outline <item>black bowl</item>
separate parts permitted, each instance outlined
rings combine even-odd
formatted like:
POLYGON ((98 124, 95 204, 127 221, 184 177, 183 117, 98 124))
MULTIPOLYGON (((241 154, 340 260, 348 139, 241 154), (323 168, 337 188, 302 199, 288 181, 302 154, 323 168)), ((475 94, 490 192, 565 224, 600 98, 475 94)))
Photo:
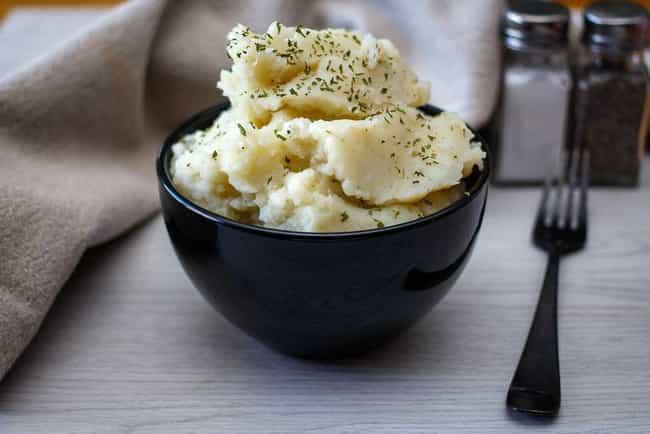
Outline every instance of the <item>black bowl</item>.
MULTIPOLYGON (((469 257, 481 225, 487 196, 489 161, 485 162, 483 170, 474 169, 472 175, 464 179, 469 194, 441 211, 414 221, 378 229, 339 233, 307 233, 278 230, 244 224, 210 212, 182 196, 172 184, 169 173, 172 146, 181 137, 196 130, 206 128, 230 105, 226 103, 211 108, 192 117, 171 134, 161 147, 156 163, 164 220, 177 255, 194 285, 215 308, 234 324, 263 343, 283 353, 309 358, 333 358, 363 352, 399 334, 428 312, 449 290, 460 274, 469 257)), ((439 115, 440 109, 425 105, 420 111, 431 116, 439 115)), ((486 144, 482 142, 483 149, 489 153, 486 144)))

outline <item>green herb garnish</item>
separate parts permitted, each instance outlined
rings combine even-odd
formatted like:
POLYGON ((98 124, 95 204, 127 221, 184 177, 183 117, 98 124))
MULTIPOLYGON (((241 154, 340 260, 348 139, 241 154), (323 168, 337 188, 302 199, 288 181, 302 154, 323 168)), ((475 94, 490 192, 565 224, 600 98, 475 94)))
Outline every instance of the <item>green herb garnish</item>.
POLYGON ((279 133, 277 129, 274 130, 274 135, 278 138, 286 142, 287 138, 279 133))
POLYGON ((306 37, 305 32, 304 34, 302 25, 298 24, 296 28, 296 33, 297 33, 303 37, 303 38, 306 37))

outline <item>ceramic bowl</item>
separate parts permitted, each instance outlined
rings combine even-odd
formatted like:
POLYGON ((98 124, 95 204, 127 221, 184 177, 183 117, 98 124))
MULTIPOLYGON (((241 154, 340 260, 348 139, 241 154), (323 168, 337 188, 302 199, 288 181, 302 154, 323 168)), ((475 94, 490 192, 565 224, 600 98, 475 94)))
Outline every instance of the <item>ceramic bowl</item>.
MULTIPOLYGON (((488 190, 489 152, 485 143, 477 136, 488 156, 482 171, 477 170, 463 180, 468 194, 445 209, 411 222, 376 229, 341 233, 305 233, 279 230, 241 223, 213 213, 183 197, 172 184, 169 172, 172 145, 181 137, 198 129, 207 128, 230 105, 226 103, 213 107, 194 116, 175 130, 161 146, 156 162, 163 216, 170 238, 180 262, 194 285, 218 312, 239 328, 263 343, 283 353, 308 358, 332 358, 361 353, 394 337, 412 325, 441 300, 458 278, 469 258, 482 222, 488 190)), ((429 105, 420 108, 425 115, 435 116, 440 110, 429 105)))

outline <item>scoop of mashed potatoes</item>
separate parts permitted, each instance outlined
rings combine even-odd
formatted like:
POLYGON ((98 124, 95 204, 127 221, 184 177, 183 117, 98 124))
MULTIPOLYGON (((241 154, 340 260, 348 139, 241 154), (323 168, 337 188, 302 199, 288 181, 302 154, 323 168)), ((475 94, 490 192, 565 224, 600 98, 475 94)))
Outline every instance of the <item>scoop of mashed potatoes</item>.
POLYGON ((434 117, 426 116, 416 108, 428 100, 428 85, 419 81, 390 41, 339 29, 316 30, 273 23, 265 34, 257 34, 240 24, 228 34, 227 52, 233 63, 232 71, 222 71, 218 86, 231 101, 231 108, 223 113, 210 128, 186 136, 173 146, 173 157, 170 170, 174 184, 181 193, 208 210, 239 221, 287 230, 314 232, 336 232, 377 228, 417 219, 445 207, 463 195, 460 180, 476 165, 481 169, 485 155, 478 144, 472 142, 473 134, 456 115, 446 112, 434 117))

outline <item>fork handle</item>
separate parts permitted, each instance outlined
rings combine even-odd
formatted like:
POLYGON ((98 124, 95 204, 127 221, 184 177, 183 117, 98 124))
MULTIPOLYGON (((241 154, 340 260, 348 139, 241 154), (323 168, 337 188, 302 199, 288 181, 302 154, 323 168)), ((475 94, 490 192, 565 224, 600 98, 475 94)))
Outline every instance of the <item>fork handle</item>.
POLYGON ((529 334, 518 365, 513 377, 507 396, 507 404, 511 409, 540 414, 555 415, 559 409, 561 397, 558 350, 557 323, 557 298, 559 263, 560 255, 555 251, 550 251, 548 258, 548 262, 544 281, 529 334))

